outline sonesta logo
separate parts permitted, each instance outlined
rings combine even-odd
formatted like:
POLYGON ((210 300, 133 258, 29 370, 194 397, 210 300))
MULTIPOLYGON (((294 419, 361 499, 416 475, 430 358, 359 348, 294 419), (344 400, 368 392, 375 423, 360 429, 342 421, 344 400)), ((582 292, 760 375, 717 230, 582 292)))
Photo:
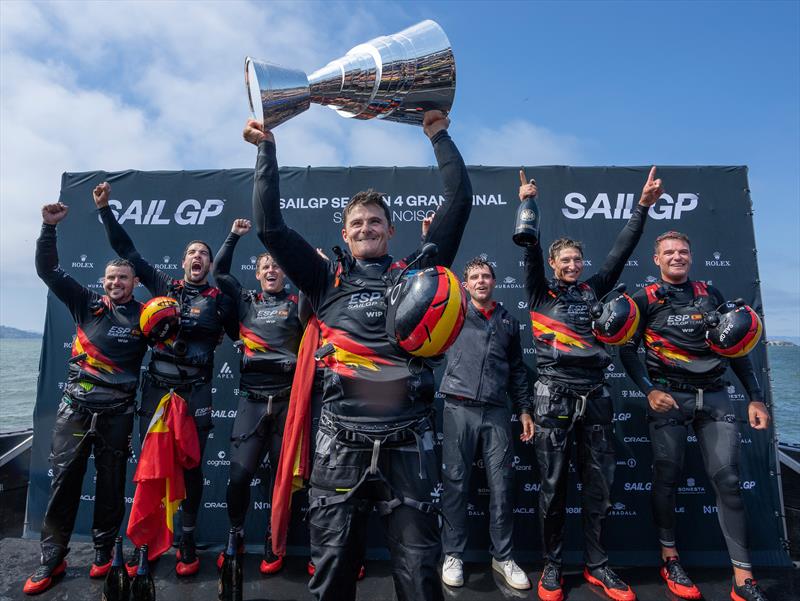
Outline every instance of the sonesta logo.
POLYGON ((178 203, 174 211, 167 207, 167 200, 162 199, 146 201, 139 199, 132 200, 123 210, 124 204, 118 200, 109 200, 109 204, 115 217, 120 224, 128 222, 137 225, 166 225, 173 222, 179 225, 202 225, 209 219, 221 214, 225 204, 225 199, 208 199, 200 200, 189 198, 178 203))
MULTIPOLYGON (((606 193, 598 193, 591 202, 589 197, 579 192, 570 192, 565 196, 564 201, 565 208, 562 208, 562 214, 569 219, 591 219, 596 216, 600 216, 604 219, 629 219, 632 213, 635 195, 631 193, 618 193, 613 201, 613 196, 606 193)), ((648 211, 650 217, 657 220, 672 219, 680 219, 682 214, 693 210, 698 206, 699 196, 693 193, 679 193, 674 199, 672 195, 664 193, 659 199, 648 211)))

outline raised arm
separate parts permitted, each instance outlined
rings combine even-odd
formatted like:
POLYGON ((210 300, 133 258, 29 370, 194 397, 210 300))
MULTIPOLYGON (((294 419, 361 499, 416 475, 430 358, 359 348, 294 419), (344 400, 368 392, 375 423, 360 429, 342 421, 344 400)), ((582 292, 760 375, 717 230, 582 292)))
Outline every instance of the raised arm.
POLYGON ((243 133, 245 140, 258 146, 258 152, 254 180, 253 199, 253 214, 257 235, 262 242, 294 284, 315 303, 327 285, 328 262, 318 255, 314 247, 295 231, 286 225, 280 211, 279 174, 274 137, 271 132, 265 131, 259 121, 249 120, 243 133))
POLYGON ((235 247, 240 237, 250 231, 251 227, 250 221, 246 219, 235 219, 232 225, 231 231, 215 257, 213 263, 213 269, 212 273, 215 281, 219 288, 227 295, 233 299, 239 299, 242 290, 242 286, 236 277, 230 274, 230 270, 235 247))
POLYGON ((462 157, 447 131, 449 120, 441 111, 427 111, 424 117, 423 128, 433 145, 444 187, 445 201, 437 210, 427 232, 426 241, 435 243, 438 247, 438 255, 425 261, 422 266, 439 265, 450 267, 455 259, 472 207, 472 188, 468 173, 462 157))
POLYGON ((656 202, 663 192, 663 187, 661 179, 655 179, 656 167, 653 166, 644 185, 639 202, 635 208, 628 222, 617 237, 613 246, 599 272, 586 281, 594 290, 597 295, 601 297, 610 291, 616 284, 629 258, 639 241, 643 232, 649 208, 656 202))
POLYGON ((78 321, 95 295, 61 269, 58 256, 56 226, 67 215, 68 207, 61 203, 47 204, 42 207, 43 222, 40 235, 36 244, 35 264, 38 275, 53 293, 60 300, 66 305, 74 319, 78 321))
POLYGON ((108 204, 111 188, 110 184, 103 182, 93 189, 93 199, 105 228, 112 249, 122 258, 129 260, 134 266, 136 274, 144 286, 154 295, 163 295, 167 293, 172 281, 171 277, 155 268, 141 256, 125 230, 118 222, 108 204))

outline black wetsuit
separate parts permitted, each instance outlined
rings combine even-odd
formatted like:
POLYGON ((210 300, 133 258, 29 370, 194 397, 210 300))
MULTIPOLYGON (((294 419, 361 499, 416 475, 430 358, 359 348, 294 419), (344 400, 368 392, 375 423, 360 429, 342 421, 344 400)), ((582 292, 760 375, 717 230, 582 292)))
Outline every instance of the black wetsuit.
MULTIPOLYGON (((367 522, 374 506, 381 514, 390 551, 395 589, 399 600, 440 599, 442 594, 437 570, 440 548, 438 520, 429 496, 439 476, 433 445, 432 405, 435 386, 432 369, 425 361, 410 357, 391 342, 385 328, 386 289, 406 264, 386 256, 360 261, 345 253, 334 262, 324 261, 301 236, 286 226, 280 213, 278 170, 274 144, 268 141, 260 143, 254 185, 254 217, 260 239, 294 283, 307 295, 320 322, 322 343, 319 353, 325 363, 323 407, 311 480, 309 523, 311 535, 311 553, 316 569, 309 588, 316 599, 355 599, 356 577, 363 557, 367 522)), ((420 267, 452 264, 471 210, 472 192, 466 166, 446 131, 435 134, 432 141, 444 183, 446 202, 438 209, 427 239, 440 247, 436 260, 422 259, 420 267)))
MULTIPOLYGON (((153 414, 161 398, 172 389, 186 400, 198 431, 198 437, 202 456, 212 424, 212 385, 214 350, 221 341, 224 327, 234 339, 236 335, 235 304, 217 288, 207 284, 197 285, 173 278, 157 269, 143 258, 122 226, 118 223, 109 207, 103 207, 99 212, 112 247, 117 254, 133 263, 140 280, 153 296, 168 296, 176 299, 180 305, 181 325, 174 344, 158 344, 153 348, 147 372, 144 377, 139 415, 140 438, 143 440, 153 414)), ((202 496, 203 477, 202 462, 195 468, 184 471, 186 490, 186 497, 182 504, 182 527, 190 529, 194 527, 202 496)))
POLYGON ((214 260, 214 276, 223 293, 238 300, 239 338, 241 356, 239 398, 237 412, 231 436, 229 483, 227 489, 227 507, 232 526, 239 528, 243 526, 250 499, 250 485, 256 469, 268 454, 271 469, 267 490, 271 501, 275 472, 277 468, 288 407, 290 390, 303 329, 299 316, 297 296, 282 291, 275 294, 243 289, 238 280, 230 274, 230 265, 239 236, 231 232, 214 260))
POLYGON ((542 248, 537 244, 524 249, 525 274, 536 352, 538 380, 535 384, 535 446, 541 481, 539 500, 544 556, 549 563, 561 566, 566 506, 567 478, 573 431, 578 441, 578 471, 582 484, 582 516, 584 535, 584 562, 589 569, 604 566, 609 560, 601 540, 603 522, 610 508, 610 492, 615 468, 612 399, 604 384, 604 368, 612 361, 603 344, 596 340, 591 329, 590 309, 596 301, 612 290, 643 232, 648 209, 638 204, 630 219, 619 235, 600 270, 584 282, 570 285, 555 279, 546 281, 542 248))
POLYGON ((654 457, 652 499, 654 516, 662 547, 675 547, 675 508, 676 494, 683 467, 688 427, 690 423, 697 436, 706 469, 716 493, 719 521, 733 565, 747 570, 751 567, 747 546, 745 514, 739 486, 738 460, 740 441, 739 426, 723 378, 729 363, 745 387, 751 400, 760 401, 762 396, 749 356, 729 360, 712 352, 706 343, 703 315, 718 308, 725 301, 718 290, 701 282, 688 281, 677 286, 662 282, 650 285, 633 296, 641 315, 639 328, 633 339, 621 349, 621 358, 628 374, 645 394, 655 390, 668 391, 680 408, 657 413, 648 406, 647 415, 654 457), (646 348, 646 369, 637 356, 637 348, 643 340, 646 348))
POLYGON ((54 295, 66 305, 77 326, 66 383, 53 428, 51 453, 52 475, 50 495, 41 531, 42 563, 66 554, 79 506, 82 484, 89 456, 93 452, 96 471, 95 503, 92 531, 95 548, 110 551, 125 513, 124 494, 137 387, 141 363, 148 346, 139 329, 140 303, 132 299, 124 304, 117 304, 81 285, 59 267, 55 226, 44 224, 37 243, 36 252, 36 271, 54 295))

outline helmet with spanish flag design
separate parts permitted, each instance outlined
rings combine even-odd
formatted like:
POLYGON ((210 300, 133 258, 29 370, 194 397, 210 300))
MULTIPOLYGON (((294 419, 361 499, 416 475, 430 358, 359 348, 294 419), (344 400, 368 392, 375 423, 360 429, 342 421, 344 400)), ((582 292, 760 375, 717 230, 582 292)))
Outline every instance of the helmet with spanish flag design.
MULTIPOLYGON (((725 303, 716 315, 711 318, 710 326, 706 333, 706 338, 711 350, 722 356, 730 358, 737 358, 747 355, 760 340, 763 330, 761 319, 752 308, 740 300, 725 303)), ((709 322, 708 316, 705 321, 709 322)))
POLYGON ((399 282, 388 291, 386 325, 389 336, 401 348, 412 355, 420 357, 432 357, 444 353, 454 342, 461 330, 465 319, 467 307, 467 294, 456 275, 450 270, 442 266, 434 266, 422 270, 408 272, 399 282))
POLYGON ((638 307, 630 296, 622 292, 611 300, 603 304, 598 303, 591 311, 593 319, 592 330, 594 335, 597 340, 606 344, 617 346, 623 345, 631 339, 639 326, 640 318, 638 307))
POLYGON ((140 316, 140 327, 143 334, 152 341, 162 342, 175 336, 178 330, 180 322, 180 308, 178 302, 170 297, 160 296, 155 297, 144 303, 140 316))

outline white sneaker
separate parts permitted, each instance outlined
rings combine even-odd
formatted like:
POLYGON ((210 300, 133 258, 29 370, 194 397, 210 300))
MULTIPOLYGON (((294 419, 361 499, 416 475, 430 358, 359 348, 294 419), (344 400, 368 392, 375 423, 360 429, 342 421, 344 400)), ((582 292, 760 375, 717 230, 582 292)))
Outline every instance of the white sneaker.
POLYGON ((515 589, 524 590, 531 588, 531 583, 525 572, 519 567, 513 559, 503 561, 499 561, 493 558, 492 563, 492 568, 503 576, 507 585, 515 589))
POLYGON ((463 570, 463 561, 460 559, 450 555, 446 555, 442 569, 442 582, 447 585, 453 587, 460 587, 464 585, 463 570))

